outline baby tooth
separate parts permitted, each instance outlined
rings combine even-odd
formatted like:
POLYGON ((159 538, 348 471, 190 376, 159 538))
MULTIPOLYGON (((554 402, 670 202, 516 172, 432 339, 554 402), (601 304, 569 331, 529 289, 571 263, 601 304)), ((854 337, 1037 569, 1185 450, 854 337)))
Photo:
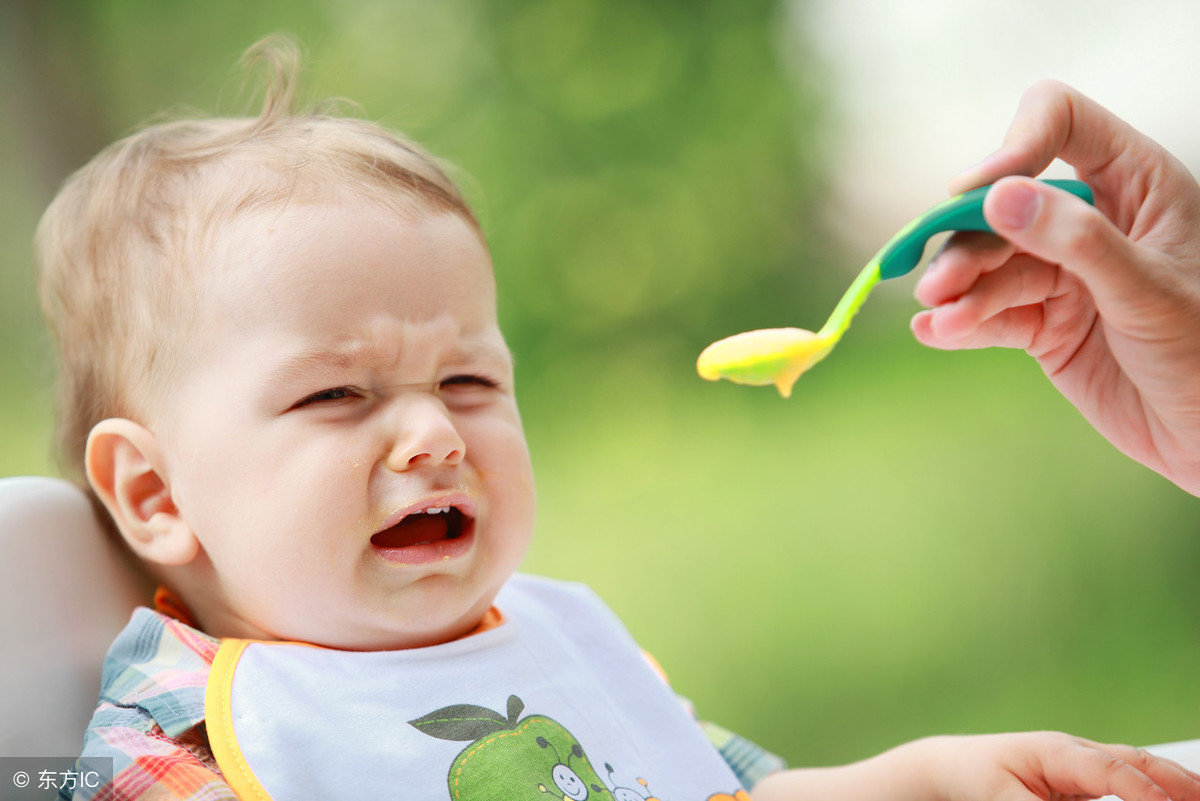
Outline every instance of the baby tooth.
POLYGON ((426 510, 426 514, 441 514, 446 513, 450 510, 448 506, 442 507, 433 507, 426 510))

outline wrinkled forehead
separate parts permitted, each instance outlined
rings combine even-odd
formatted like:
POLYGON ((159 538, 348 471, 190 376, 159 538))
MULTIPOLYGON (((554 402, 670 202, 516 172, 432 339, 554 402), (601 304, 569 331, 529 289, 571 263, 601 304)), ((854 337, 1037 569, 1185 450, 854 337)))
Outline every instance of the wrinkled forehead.
MULTIPOLYGON (((185 227, 175 242, 188 250, 176 261, 185 267, 161 287, 179 312, 159 327, 164 340, 201 341, 218 329, 228 333, 247 322, 245 318, 293 314, 297 294, 302 291, 331 307, 355 297, 359 286, 371 283, 369 265, 340 257, 364 245, 370 234, 352 240, 333 236, 355 209, 402 227, 419 226, 422 221, 452 221, 459 234, 451 239, 453 247, 470 254, 474 268, 461 273, 471 279, 461 294, 462 302, 470 301, 473 318, 496 320, 495 281, 488 253, 474 219, 437 207, 414 194, 378 185, 346 184, 306 169, 287 172, 233 159, 209 166, 194 182, 186 202, 195 211, 180 222, 185 227), (313 254, 325 253, 330 270, 312 271, 313 254), (296 288, 290 285, 296 279, 305 282, 296 288), (253 303, 240 302, 253 296, 253 303)), ((418 289, 400 273, 395 273, 405 290, 418 289)), ((391 252, 402 259, 405 254, 395 248, 391 252)), ((441 300, 426 303, 432 310, 441 300)), ((317 305, 309 296, 307 306, 317 305)))
POLYGON ((191 291, 191 332, 177 389, 214 376, 225 382, 235 371, 220 366, 250 362, 263 368, 290 354, 315 355, 320 364, 403 364, 413 369, 425 359, 467 358, 464 353, 500 352, 504 364, 511 365, 497 318, 495 284, 490 259, 474 228, 454 214, 442 211, 424 212, 413 218, 371 201, 342 199, 302 204, 293 197, 282 209, 270 203, 245 210, 213 237, 214 246, 205 259, 213 266, 197 276, 191 291))

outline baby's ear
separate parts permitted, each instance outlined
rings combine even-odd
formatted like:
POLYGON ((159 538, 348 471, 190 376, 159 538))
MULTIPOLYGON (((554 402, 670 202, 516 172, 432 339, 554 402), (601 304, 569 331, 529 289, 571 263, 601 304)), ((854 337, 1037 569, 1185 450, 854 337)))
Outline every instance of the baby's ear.
POLYGON ((189 525, 182 519, 171 495, 170 486, 156 436, 146 428, 128 419, 110 418, 100 422, 90 431, 85 456, 85 464, 88 480, 135 554, 145 561, 160 565, 183 565, 193 560, 199 551, 199 543, 189 525))

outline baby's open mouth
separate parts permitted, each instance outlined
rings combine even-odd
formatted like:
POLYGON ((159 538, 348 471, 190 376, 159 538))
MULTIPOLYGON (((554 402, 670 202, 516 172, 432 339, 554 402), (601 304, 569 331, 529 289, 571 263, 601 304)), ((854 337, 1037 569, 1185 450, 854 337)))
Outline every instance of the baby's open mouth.
POLYGON ((395 549, 455 540, 463 536, 471 519, 462 510, 452 506, 430 508, 408 515, 395 525, 374 534, 371 538, 372 545, 380 548, 395 549))

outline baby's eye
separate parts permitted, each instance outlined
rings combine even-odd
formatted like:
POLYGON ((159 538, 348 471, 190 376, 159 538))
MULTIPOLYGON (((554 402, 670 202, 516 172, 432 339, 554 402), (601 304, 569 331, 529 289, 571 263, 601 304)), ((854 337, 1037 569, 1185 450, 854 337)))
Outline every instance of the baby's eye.
POLYGON ((439 382, 439 388, 445 389, 464 388, 476 388, 493 389, 499 386, 498 382, 492 379, 482 375, 472 374, 465 374, 448 377, 439 382))
POLYGON ((334 402, 362 396, 357 390, 350 387, 336 387, 323 390, 309 395, 295 403, 291 408, 296 409, 315 404, 334 402))

